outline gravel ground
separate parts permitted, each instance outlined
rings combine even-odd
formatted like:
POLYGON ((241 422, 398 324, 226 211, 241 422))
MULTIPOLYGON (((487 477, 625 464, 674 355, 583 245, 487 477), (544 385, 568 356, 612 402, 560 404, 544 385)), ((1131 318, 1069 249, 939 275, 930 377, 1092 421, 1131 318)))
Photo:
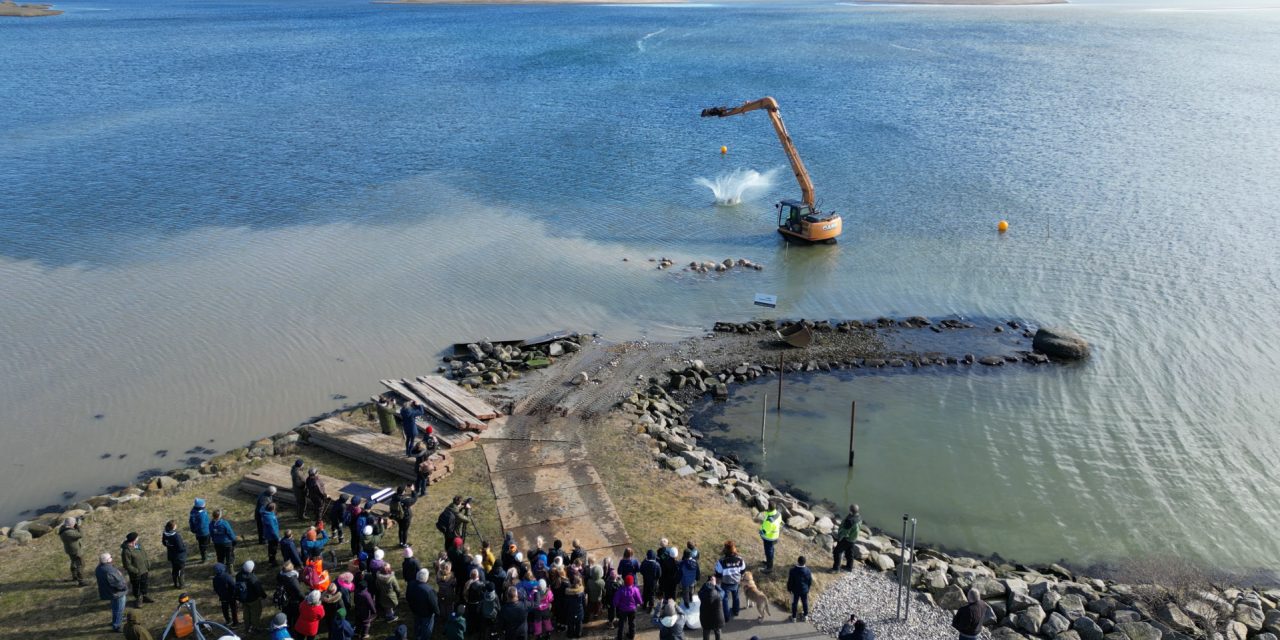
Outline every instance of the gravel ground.
POLYGON ((938 640, 956 637, 956 632, 950 628, 951 614, 917 599, 912 602, 909 622, 895 621, 897 586, 891 575, 873 572, 857 564, 854 570, 830 586, 815 603, 810 620, 819 631, 835 637, 851 612, 868 622, 878 640, 938 640))

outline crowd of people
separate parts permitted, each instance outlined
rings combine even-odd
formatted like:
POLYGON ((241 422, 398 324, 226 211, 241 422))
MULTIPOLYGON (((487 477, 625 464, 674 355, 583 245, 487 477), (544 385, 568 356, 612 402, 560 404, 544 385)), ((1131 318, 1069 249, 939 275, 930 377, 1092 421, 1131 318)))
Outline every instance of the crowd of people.
MULTIPOLYGON (((710 573, 703 575, 699 547, 691 540, 680 550, 664 538, 641 559, 628 547, 620 559, 591 557, 575 539, 566 548, 560 539, 547 544, 541 536, 522 550, 509 532, 496 550, 483 539, 477 547, 468 542, 472 501, 456 495, 435 521, 443 546, 433 557, 420 557, 408 543, 417 500, 426 494, 426 482, 398 487, 384 509, 373 501, 343 494, 330 502, 319 471, 297 460, 290 471, 296 516, 305 527, 299 535, 283 525, 276 487, 268 487, 256 499, 253 517, 257 541, 266 552, 237 564, 237 553, 246 542, 221 510, 210 511, 204 499, 195 498, 184 527, 193 539, 200 559, 189 558, 188 545, 177 521, 167 521, 160 536, 174 589, 185 589, 187 564, 207 563, 213 547, 212 591, 217 597, 224 624, 243 636, 266 632, 275 640, 312 640, 323 634, 332 640, 367 640, 379 619, 395 631, 389 640, 431 640, 438 626, 444 640, 550 640, 554 633, 579 639, 585 623, 602 618, 617 640, 634 638, 637 616, 647 613, 663 640, 682 640, 687 629, 700 630, 704 640, 720 639, 722 628, 741 613, 744 587, 747 601, 762 598, 734 541, 725 541, 710 573), (383 539, 392 526, 398 530, 399 567, 393 566, 383 539), (262 562, 274 574, 268 587, 258 573, 262 562), (264 623, 264 608, 279 610, 264 623), (344 563, 337 554, 349 539, 344 563)), ((150 640, 150 634, 126 608, 131 594, 135 609, 152 602, 149 557, 140 534, 127 533, 117 554, 101 553, 95 575, 99 597, 110 604, 111 628, 132 640, 150 640)), ((807 620, 812 573, 802 556, 788 572, 786 588, 792 594, 791 619, 807 620)), ((852 567, 851 547, 861 521, 854 504, 837 531, 832 571, 852 567)), ((71 560, 71 578, 83 587, 80 521, 67 519, 57 531, 71 560)), ((775 545, 783 525, 775 505, 761 516, 762 571, 773 571, 775 545)), ((844 640, 871 640, 870 630, 852 618, 844 640)), ((420 480, 430 476, 430 463, 419 447, 406 452, 417 457, 420 480)))

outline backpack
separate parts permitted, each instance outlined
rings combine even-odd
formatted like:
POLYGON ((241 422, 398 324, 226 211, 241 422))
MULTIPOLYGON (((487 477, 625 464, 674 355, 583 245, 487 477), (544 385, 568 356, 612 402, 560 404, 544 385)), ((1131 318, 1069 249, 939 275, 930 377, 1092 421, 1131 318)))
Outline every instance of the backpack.
POLYGON ((450 507, 446 507, 441 513, 437 521, 436 526, 437 530, 446 535, 452 534, 455 529, 457 519, 456 514, 450 507))
POLYGON ((489 622, 493 622, 497 620, 498 611, 497 598, 489 598, 488 594, 493 593, 492 584, 486 591, 486 596, 481 600, 480 611, 482 617, 489 622))
POLYGON ((242 603, 246 603, 250 602, 250 590, 247 581, 241 580, 237 580, 235 590, 235 596, 238 601, 242 603))
POLYGON ((391 501, 390 508, 390 515, 392 519, 399 520, 403 518, 404 514, 403 504, 399 498, 396 498, 391 501))
POLYGON ((204 512, 198 511, 191 511, 189 515, 189 528, 193 533, 197 531, 202 520, 201 514, 204 512))
POLYGON ((289 602, 288 592, 284 583, 283 582, 277 586, 272 597, 272 603, 282 610, 288 606, 289 602))
POLYGON ((355 507, 350 506, 345 509, 342 515, 342 524, 349 527, 352 525, 354 515, 355 511, 355 507))
POLYGON ((418 464, 416 470, 418 475, 425 477, 429 479, 430 474, 433 466, 429 460, 424 460, 418 464))

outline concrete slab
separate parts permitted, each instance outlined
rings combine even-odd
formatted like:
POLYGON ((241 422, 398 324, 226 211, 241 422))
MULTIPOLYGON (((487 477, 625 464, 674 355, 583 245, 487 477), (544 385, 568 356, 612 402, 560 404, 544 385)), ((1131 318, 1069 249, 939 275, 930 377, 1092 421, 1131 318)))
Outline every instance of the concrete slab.
POLYGON ((488 428, 477 437, 484 441, 496 440, 551 441, 581 442, 583 430, 580 422, 571 418, 554 417, 550 419, 525 415, 503 416, 488 422, 488 428))
POLYGON ((607 492, 601 483, 569 487, 537 493, 497 499, 496 506, 503 526, 508 528, 614 510, 607 492))
MULTIPOLYGON (((490 478, 497 499, 540 493, 587 485, 600 484, 601 480, 594 467, 588 464, 571 465, 555 464, 537 467, 517 468, 491 473, 490 478)), ((482 447, 487 453, 489 444, 482 447)))
POLYGON ((509 470, 543 466, 571 462, 587 462, 587 450, 580 443, 551 441, 500 440, 485 442, 482 447, 491 473, 504 472, 509 470))

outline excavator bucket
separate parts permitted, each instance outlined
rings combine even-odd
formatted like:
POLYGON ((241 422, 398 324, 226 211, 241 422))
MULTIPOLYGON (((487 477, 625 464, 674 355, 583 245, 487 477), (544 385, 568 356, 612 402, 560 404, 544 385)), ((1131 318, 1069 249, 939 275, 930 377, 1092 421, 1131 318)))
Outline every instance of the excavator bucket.
POLYGON ((701 112, 701 117, 724 117, 729 108, 725 107, 713 107, 711 108, 703 109, 701 112))

